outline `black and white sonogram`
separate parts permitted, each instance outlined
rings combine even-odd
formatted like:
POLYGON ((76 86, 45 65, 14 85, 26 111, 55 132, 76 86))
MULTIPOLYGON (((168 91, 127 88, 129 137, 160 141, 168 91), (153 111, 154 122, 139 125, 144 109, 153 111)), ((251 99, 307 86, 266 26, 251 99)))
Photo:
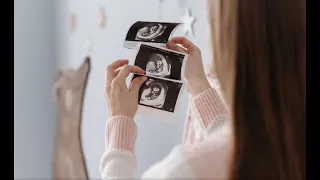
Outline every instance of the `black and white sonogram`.
POLYGON ((140 48, 137 54, 134 65, 138 66, 146 71, 146 75, 154 76, 164 78, 176 80, 181 80, 181 77, 183 77, 183 66, 186 60, 186 55, 185 55, 181 53, 168 50, 156 47, 143 44, 141 44, 140 48))
MULTIPOLYGON (((139 91, 139 96, 138 103, 141 105, 149 107, 166 111, 170 112, 174 112, 175 108, 179 95, 182 85, 182 83, 166 80, 151 77, 147 77, 149 78, 144 82, 139 91)), ((133 79, 138 76, 140 75, 134 75, 133 79)))
POLYGON ((182 23, 172 23, 156 22, 152 22, 138 21, 131 26, 128 33, 127 32, 126 41, 151 42, 154 43, 166 43, 170 37, 171 33, 175 30, 176 27, 182 23))

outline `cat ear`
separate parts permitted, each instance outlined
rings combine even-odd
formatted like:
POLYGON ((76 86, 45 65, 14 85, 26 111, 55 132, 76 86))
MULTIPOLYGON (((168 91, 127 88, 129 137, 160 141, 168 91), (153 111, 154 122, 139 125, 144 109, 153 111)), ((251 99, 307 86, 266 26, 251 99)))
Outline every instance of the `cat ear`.
POLYGON ((68 72, 68 76, 73 80, 73 83, 75 87, 81 84, 85 79, 90 70, 90 58, 88 57, 86 57, 82 64, 76 69, 72 69, 72 74, 70 70, 70 72, 68 72))
POLYGON ((77 71, 79 72, 83 72, 85 74, 84 72, 86 72, 90 70, 90 57, 88 56, 86 57, 85 57, 84 61, 78 69, 77 71))

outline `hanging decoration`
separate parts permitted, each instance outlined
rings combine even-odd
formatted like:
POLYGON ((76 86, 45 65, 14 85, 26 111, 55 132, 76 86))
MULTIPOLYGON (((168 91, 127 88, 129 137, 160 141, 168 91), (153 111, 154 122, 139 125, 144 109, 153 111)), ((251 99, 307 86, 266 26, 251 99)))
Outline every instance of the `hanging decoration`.
POLYGON ((100 8, 98 16, 98 26, 101 28, 105 28, 105 23, 106 19, 105 15, 105 11, 104 7, 100 7, 100 8))
POLYGON ((77 20, 76 19, 76 15, 75 14, 71 14, 70 19, 70 25, 71 31, 74 31, 76 27, 77 20))
POLYGON ((189 8, 186 8, 185 10, 185 14, 181 19, 181 20, 184 24, 184 26, 183 31, 185 35, 191 35, 193 36, 194 34, 193 29, 193 25, 196 19, 194 18, 196 17, 191 16, 191 13, 189 8))

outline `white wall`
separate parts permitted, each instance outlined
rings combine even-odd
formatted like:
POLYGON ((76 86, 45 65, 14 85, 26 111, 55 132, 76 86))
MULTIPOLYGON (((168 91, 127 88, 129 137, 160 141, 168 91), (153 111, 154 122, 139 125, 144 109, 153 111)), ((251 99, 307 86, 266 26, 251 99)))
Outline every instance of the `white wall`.
POLYGON ((55 130, 57 120, 55 105, 52 100, 51 88, 54 81, 56 66, 54 55, 53 18, 53 0, 15 0, 14 3, 14 179, 52 179, 52 158, 55 130))
MULTIPOLYGON (((93 38, 93 49, 90 54, 92 58, 92 70, 89 79, 85 98, 82 134, 83 138, 83 146, 90 178, 99 177, 98 167, 100 158, 104 149, 104 125, 107 119, 107 107, 103 96, 104 78, 104 72, 106 65, 117 59, 124 58, 131 58, 134 52, 123 48, 123 41, 128 29, 132 23, 138 20, 162 21, 179 21, 184 11, 179 8, 179 0, 165 0, 162 6, 162 19, 159 19, 158 8, 158 1, 154 0, 111 0, 107 1, 99 0, 73 0, 65 1, 59 0, 59 16, 57 22, 61 22, 60 36, 56 38, 61 40, 58 46, 59 51, 58 55, 63 56, 59 62, 59 67, 78 67, 86 53, 84 45, 87 38, 93 38), (107 16, 106 28, 101 30, 98 26, 98 14, 100 5, 104 6, 107 16), (76 30, 72 34, 69 30, 69 13, 76 13, 78 22, 76 30)), ((137 118, 138 133, 138 137, 136 145, 136 151, 138 162, 137 176, 141 175, 143 171, 156 161, 161 160, 164 156, 168 154, 173 146, 181 141, 182 137, 184 119, 186 114, 187 102, 187 95, 185 92, 181 106, 178 111, 175 120, 171 122, 167 122, 159 117, 151 117, 137 118)), ((196 18, 195 27, 195 37, 190 37, 203 51, 203 58, 206 65, 211 56, 208 53, 208 46, 206 4, 206 0, 186 0, 187 6, 192 7, 191 11, 196 18)), ((174 35, 182 35, 182 27, 174 35)), ((133 58, 129 61, 133 64, 133 58)))

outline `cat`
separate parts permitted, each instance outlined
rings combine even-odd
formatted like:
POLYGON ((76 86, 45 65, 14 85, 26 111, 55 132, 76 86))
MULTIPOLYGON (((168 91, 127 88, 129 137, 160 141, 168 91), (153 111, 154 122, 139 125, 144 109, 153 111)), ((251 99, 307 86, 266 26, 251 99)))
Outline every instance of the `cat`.
POLYGON ((54 153, 53 168, 53 179, 88 179, 88 177, 81 141, 81 132, 82 112, 84 95, 88 77, 90 70, 90 58, 86 57, 84 61, 78 69, 70 69, 58 72, 57 75, 53 91, 58 107, 58 111, 59 115, 58 122, 54 153))

